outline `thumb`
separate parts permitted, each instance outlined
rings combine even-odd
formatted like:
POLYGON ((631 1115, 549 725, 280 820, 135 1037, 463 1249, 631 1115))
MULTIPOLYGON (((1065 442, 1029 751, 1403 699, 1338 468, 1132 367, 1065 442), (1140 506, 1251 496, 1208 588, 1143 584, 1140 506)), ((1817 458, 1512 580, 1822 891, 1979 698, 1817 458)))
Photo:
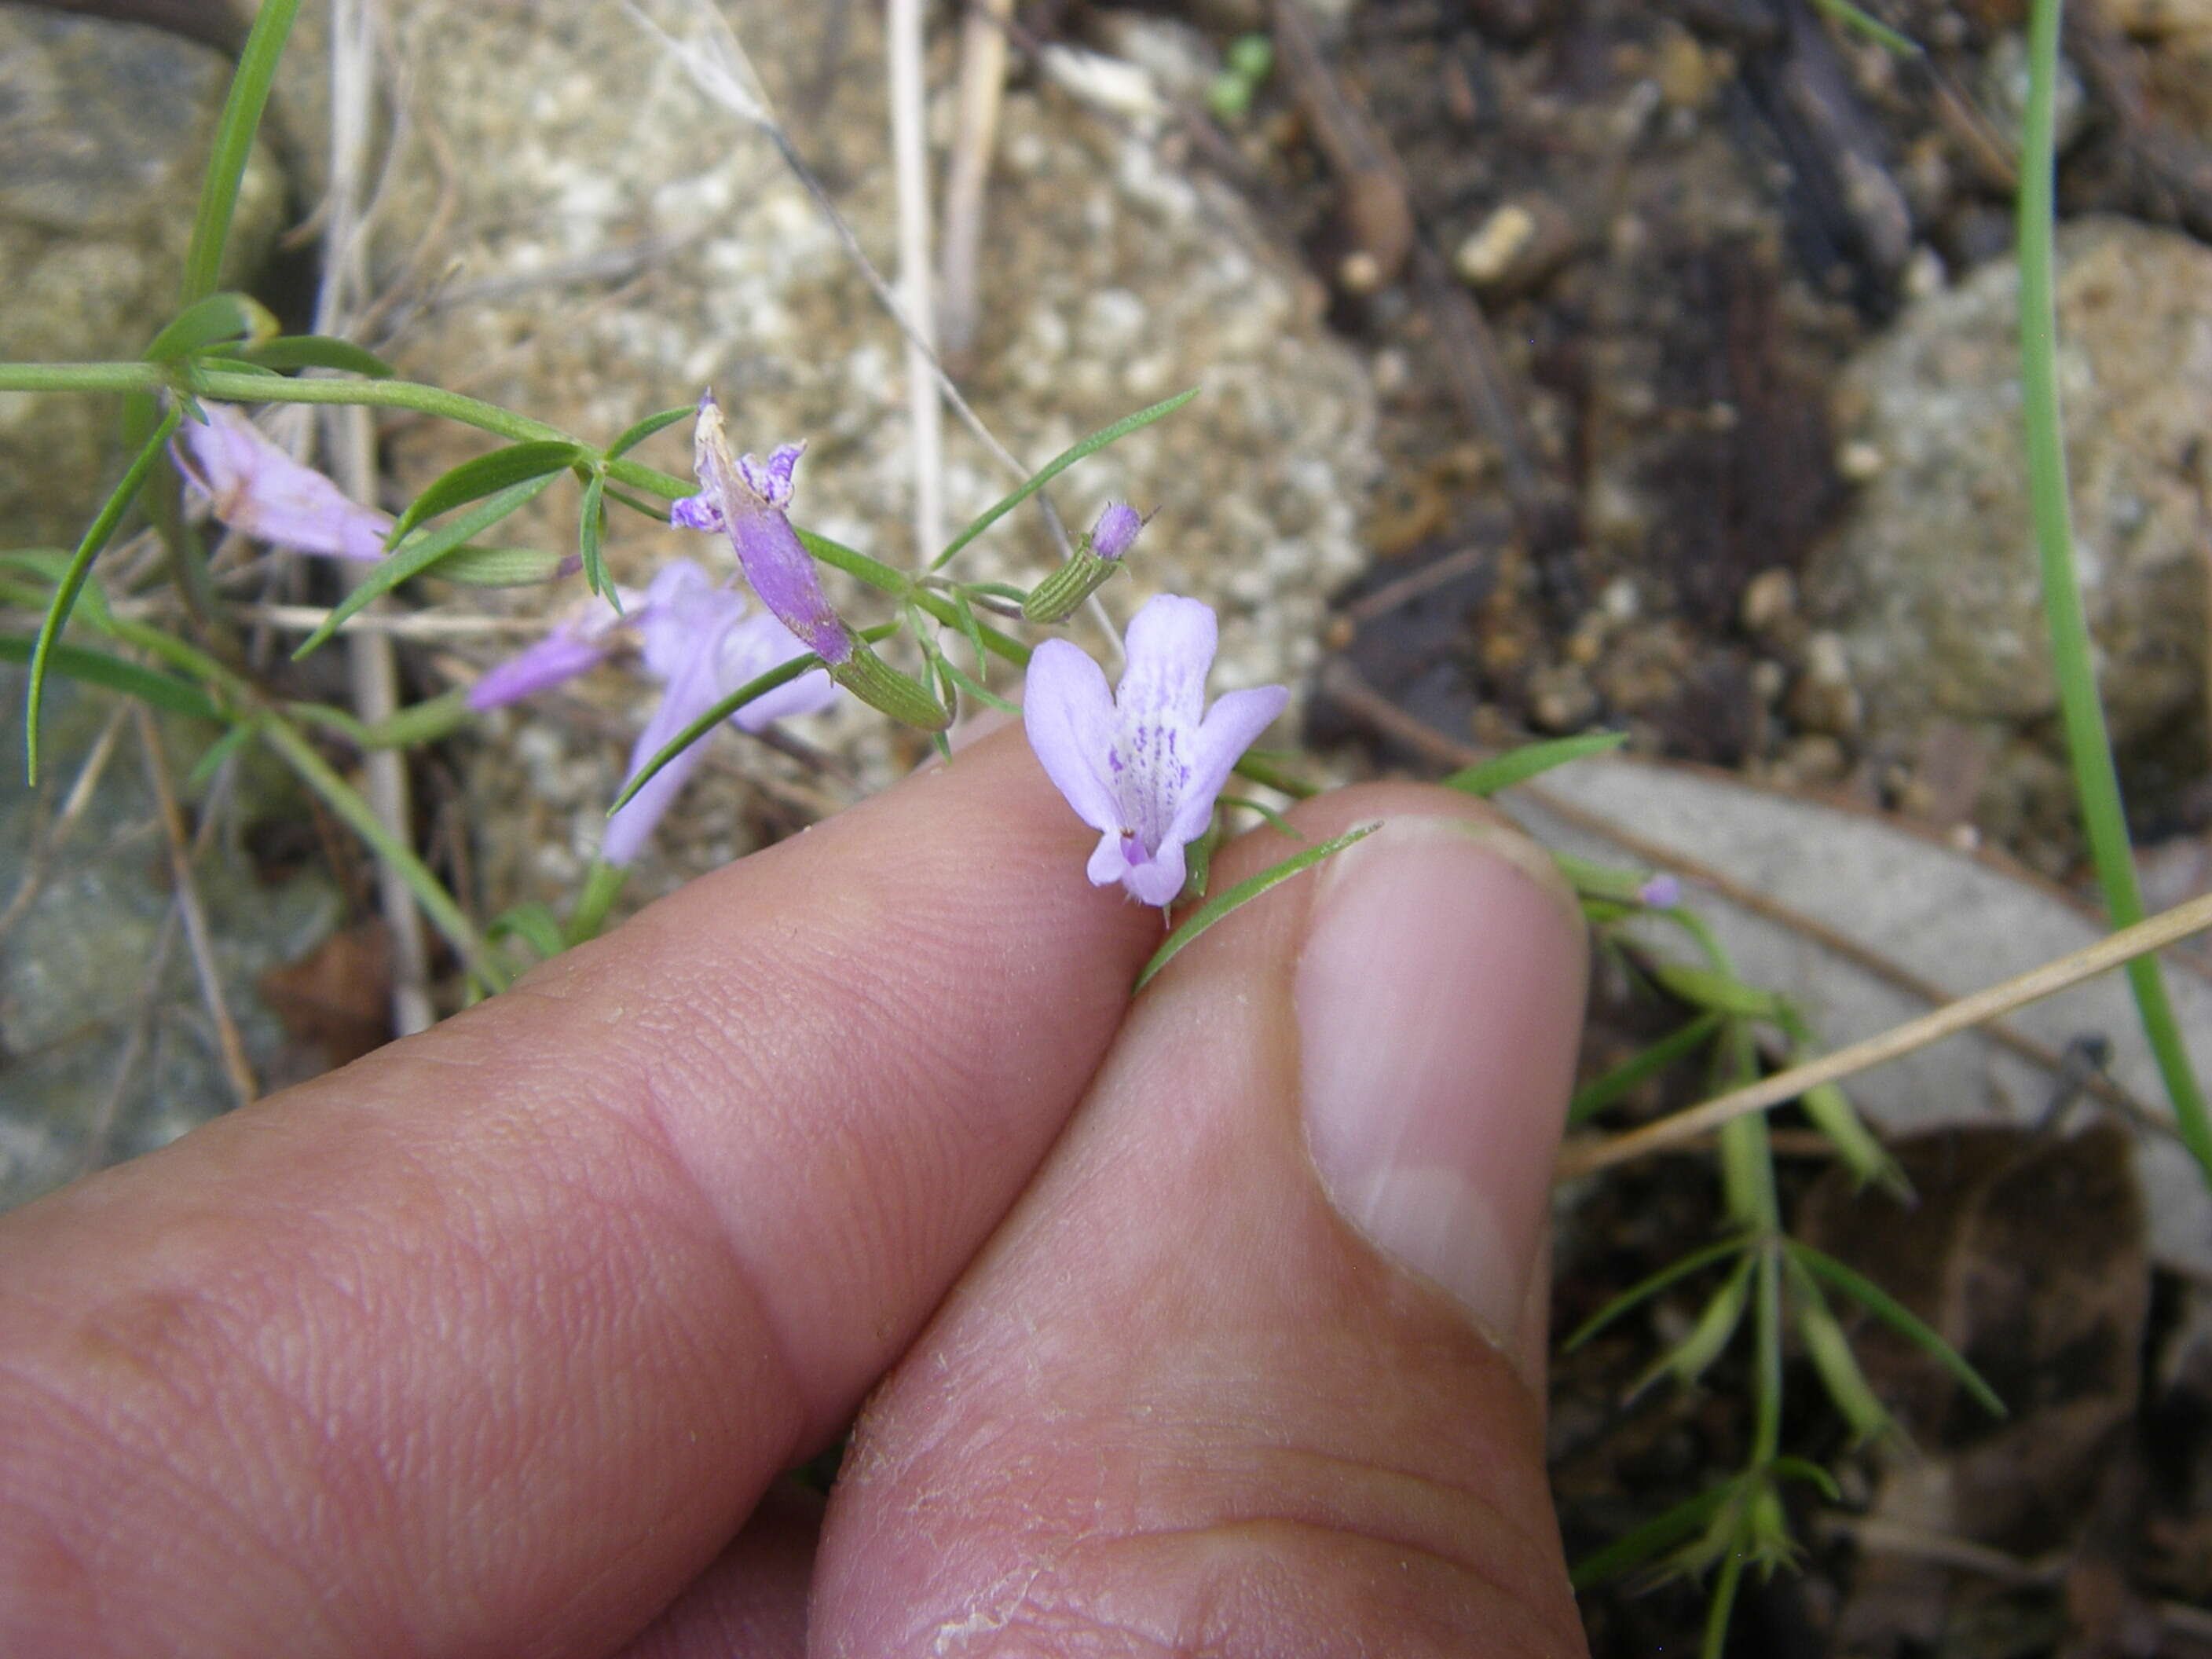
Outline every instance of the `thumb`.
MULTIPOLYGON (((1576 1654, 1583 1650, 1542 1468, 1543 1258, 1548 1182, 1580 1030, 1586 947, 1573 898, 1538 851, 1460 796, 1392 785, 1347 792, 1301 808, 1298 827, 1314 839, 1382 817, 1386 826, 1321 869, 1239 911, 1182 954, 1132 1011, 1080 1113, 1032 1188, 865 1414, 829 1516, 814 1612, 815 1650, 836 1656, 1342 1655, 1576 1654)), ((1284 856, 1287 842, 1255 836, 1224 858, 1224 884, 1284 856)))

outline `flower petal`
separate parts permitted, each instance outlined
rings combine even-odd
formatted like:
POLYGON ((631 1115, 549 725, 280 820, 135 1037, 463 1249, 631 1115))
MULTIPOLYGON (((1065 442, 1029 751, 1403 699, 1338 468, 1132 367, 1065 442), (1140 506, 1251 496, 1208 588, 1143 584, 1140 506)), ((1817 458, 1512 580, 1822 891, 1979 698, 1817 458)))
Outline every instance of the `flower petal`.
MULTIPOLYGON (((761 675, 806 653, 806 647, 772 617, 756 613, 729 628, 717 642, 715 673, 718 696, 728 696, 761 675)), ((743 730, 757 732, 777 720, 817 712, 837 702, 841 691, 827 672, 817 668, 741 706, 731 718, 743 730)))
POLYGON ((1149 601, 1131 621, 1125 635, 1126 666, 1115 698, 1124 729, 1158 725, 1179 732, 1196 729, 1203 709, 1205 682, 1217 649, 1218 629, 1214 611, 1200 600, 1164 593, 1149 601))
POLYGON ((1125 825, 1109 766, 1120 726, 1103 672, 1088 655, 1066 640, 1048 640, 1037 646, 1030 664, 1024 700, 1024 724, 1030 744, 1048 775, 1083 822, 1118 838, 1125 825))
POLYGON ((489 670, 471 686, 465 700, 469 707, 480 712, 501 707, 550 689, 596 666, 608 655, 608 646, 561 628, 489 670))
POLYGON ((1163 908, 1171 905, 1184 887, 1188 875, 1183 844, 1169 841, 1145 862, 1129 866, 1121 878, 1124 887, 1132 896, 1146 904, 1163 908))
POLYGON ((720 510, 708 495, 703 493, 676 500, 671 506, 671 522, 674 526, 709 532, 720 532, 725 527, 720 510))
POLYGON ((364 562, 381 559, 392 520, 388 515, 352 501, 331 478, 295 460, 240 412, 224 404, 206 404, 207 424, 185 420, 179 428, 170 451, 180 471, 206 496, 217 520, 227 526, 276 546, 364 562))
MULTIPOLYGON (((602 855, 612 864, 629 863, 647 842, 657 823, 705 757, 709 732, 690 744, 653 776, 609 821, 603 836, 602 855)), ((720 696, 714 682, 711 654, 702 653, 686 664, 670 684, 656 711, 635 743, 626 782, 720 696)))
POLYGON ((1200 725, 1188 757, 1189 769, 1183 793, 1164 839, 1180 845, 1194 840, 1206 830, 1216 799, 1242 755, 1282 713, 1290 697, 1286 687, 1267 686, 1227 693, 1217 699, 1200 725))

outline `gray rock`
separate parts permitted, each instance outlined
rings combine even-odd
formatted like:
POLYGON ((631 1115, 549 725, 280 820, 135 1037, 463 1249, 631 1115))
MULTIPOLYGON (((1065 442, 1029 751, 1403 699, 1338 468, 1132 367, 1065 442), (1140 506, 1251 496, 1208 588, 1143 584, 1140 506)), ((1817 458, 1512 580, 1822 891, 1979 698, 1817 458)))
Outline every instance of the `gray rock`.
MULTIPOLYGON (((234 1097, 183 938, 173 935, 164 957, 156 950, 172 904, 167 853, 136 734, 126 726, 82 814, 65 838, 52 835, 54 817, 118 702, 58 680, 48 688, 43 746, 49 782, 36 794, 26 788, 20 764, 0 765, 0 1210, 27 1200, 94 1165, 158 1147, 228 1107, 234 1097)), ((266 885, 235 836, 218 836, 197 874, 228 1005, 258 1081, 265 1089, 321 1068, 325 1060, 301 1053, 256 988, 262 975, 309 951, 338 924, 343 903, 332 880, 318 872, 266 885)), ((175 772, 180 776, 208 731, 178 732, 175 772)), ((13 668, 0 675, 7 708, 19 708, 24 676, 13 668)), ((246 797, 268 804, 249 779, 246 797)))
MULTIPOLYGON (((1933 714, 2023 726, 2045 721, 2057 708, 2027 508, 2015 339, 2016 269, 2008 259, 1983 268, 1959 287, 1918 301, 1846 372, 1841 422, 1881 461, 1811 576, 1814 608, 1840 627, 1875 735, 1910 738, 1933 714)), ((2205 668, 2202 495, 2212 478, 2212 252, 2179 234, 2110 218, 2070 224, 2059 237, 2060 373, 2081 578, 2100 659, 2100 683, 2117 742, 2144 743, 2203 697, 2205 668)))
MULTIPOLYGON (((386 218, 387 270, 447 210, 451 228, 418 266, 452 273, 390 349, 404 368, 603 440, 645 411, 690 401, 711 380, 746 447, 807 438, 796 517, 900 565, 914 561, 900 343, 810 201, 764 143, 706 100, 617 7, 577 9, 553 28, 523 9, 415 0, 399 22, 419 106, 437 133, 403 162, 386 218)), ((1231 196, 1185 173, 1152 140, 1048 88, 1008 97, 990 201, 972 401, 1008 447, 1036 465, 1089 431, 1189 386, 1204 388, 1198 404, 1078 467, 1054 493, 1070 525, 1081 527, 1109 496, 1158 510, 1125 580, 1105 595, 1118 617, 1164 588, 1202 597, 1224 617, 1220 686, 1297 679, 1314 659, 1326 593, 1358 568, 1356 513, 1374 466, 1372 393, 1361 368, 1320 325, 1320 294, 1231 196)), ((819 9, 745 0, 725 8, 801 145, 840 185, 839 199, 877 260, 889 264, 894 201, 885 152, 881 41, 867 7, 852 9, 853 34, 828 105, 805 93, 819 67, 819 9)), ((485 847, 487 880, 501 903, 573 881, 626 757, 605 732, 561 730, 522 752, 493 744, 477 774, 483 823, 527 799, 560 827, 531 848, 485 847)), ((706 776, 671 822, 652 884, 746 849, 732 784, 706 776)), ((877 717, 856 709, 816 721, 811 733, 873 787, 912 757, 877 717)), ((1007 520, 961 559, 967 574, 1027 581, 1049 568, 1050 541, 1027 512, 1007 520)), ((726 557, 715 543, 619 514, 609 547, 617 574, 634 582, 672 556, 726 557)), ((484 445, 475 434, 419 421, 392 427, 386 454, 411 488, 484 445)), ((1003 492, 1009 482, 948 416, 947 491, 956 526, 1003 492)), ((635 730, 652 693, 611 673, 583 687, 635 730)), ((538 533, 569 541, 577 497, 565 483, 547 496, 538 533)), ((653 441, 645 458, 688 474, 683 428, 653 441)), ((859 617, 883 616, 882 603, 847 590, 859 617)), ((940 51, 933 74, 942 95, 951 54, 940 51)))
MULTIPOLYGON (((46 361, 136 356, 174 308, 205 157, 228 81, 228 64, 216 52, 152 28, 44 13, 0 6, 0 359, 46 361)), ((0 514, 12 544, 74 542, 115 465, 115 401, 82 396, 0 394, 0 514)), ((282 218, 283 183, 266 151, 258 148, 244 179, 230 250, 232 280, 261 264, 282 218)))

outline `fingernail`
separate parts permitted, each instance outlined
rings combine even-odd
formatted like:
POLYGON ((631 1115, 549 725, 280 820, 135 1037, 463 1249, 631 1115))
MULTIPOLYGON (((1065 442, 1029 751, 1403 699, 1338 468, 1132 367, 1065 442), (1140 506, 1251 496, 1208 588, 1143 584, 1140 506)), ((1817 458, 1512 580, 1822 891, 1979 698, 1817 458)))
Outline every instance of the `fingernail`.
POLYGON ((1534 844, 1500 826, 1461 819, 1413 817, 1393 820, 1336 859, 1316 901, 1295 976, 1304 1112, 1311 1152, 1328 1196, 1348 1221, 1382 1251, 1446 1290, 1510 1352, 1547 1219, 1549 1179, 1573 1077, 1586 975, 1583 920, 1571 892, 1534 844))

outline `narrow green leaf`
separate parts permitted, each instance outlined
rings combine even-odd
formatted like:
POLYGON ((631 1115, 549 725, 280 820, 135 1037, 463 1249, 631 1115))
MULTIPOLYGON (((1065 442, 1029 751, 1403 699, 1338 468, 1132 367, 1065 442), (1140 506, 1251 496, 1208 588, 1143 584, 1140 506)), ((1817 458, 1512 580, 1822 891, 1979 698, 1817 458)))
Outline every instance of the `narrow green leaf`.
POLYGON ((1132 990, 1142 990, 1182 950, 1229 915, 1281 884, 1358 842, 1382 826, 1376 823, 1365 825, 1305 849, 1236 885, 1203 904, 1176 927, 1141 971, 1132 990))
POLYGON ((1662 963, 1652 969, 1652 976, 1662 988, 1693 1006, 1741 1018, 1776 1020, 1780 1000, 1773 993, 1752 987, 1729 975, 1714 970, 1679 963, 1662 963))
POLYGON ((1569 1105, 1568 1127, 1577 1127, 1615 1103, 1648 1079, 1698 1049, 1714 1036, 1724 1016, 1710 1010, 1625 1060, 1578 1091, 1569 1105))
POLYGON ((586 452, 574 443, 558 441, 533 441, 513 444, 457 465, 428 486, 406 509, 386 538, 387 546, 397 547, 416 525, 522 483, 556 474, 583 457, 586 452))
POLYGON ((1022 712, 1020 706, 991 690, 988 687, 962 670, 943 653, 934 653, 934 660, 941 674, 960 690, 994 710, 1007 714, 1018 715, 1022 712))
POLYGON ((1856 1442, 1863 1443, 1883 1436, 1894 1427, 1890 1415, 1874 1392, 1839 1322, 1827 1306, 1809 1272, 1799 1261, 1790 1261, 1791 1282, 1798 1292, 1796 1311, 1800 1338, 1830 1398, 1850 1427, 1856 1442))
POLYGON ((252 346, 245 355, 255 365, 279 370, 318 368, 349 373, 370 379, 391 379, 397 374, 393 367, 380 357, 352 342, 321 335, 280 336, 252 346))
POLYGON ((199 371, 212 370, 263 378, 271 381, 279 381, 284 378, 274 368, 243 357, 234 357, 215 352, 197 355, 190 360, 187 370, 179 377, 187 389, 179 394, 186 401, 188 418, 204 422, 205 418, 201 405, 188 387, 199 371))
POLYGON ((1814 1486, 1831 1504, 1842 1502, 1842 1490, 1832 1474, 1820 1465, 1802 1458, 1785 1455, 1775 1458, 1770 1467, 1774 1476, 1792 1479, 1814 1486))
POLYGON ((485 589, 538 585, 557 577, 568 556, 548 550, 521 547, 489 547, 465 544, 456 548, 438 563, 433 574, 440 580, 485 589))
POLYGON ((1912 1188, 1899 1164, 1873 1133, 1840 1087, 1832 1083, 1817 1085, 1801 1097, 1800 1107, 1829 1141, 1860 1186, 1876 1184, 1905 1203, 1912 1200, 1912 1188))
POLYGON ((1223 796, 1218 803, 1224 807, 1232 807, 1254 813, 1276 831, 1294 841, 1304 842, 1309 838, 1279 812, 1262 802, 1248 798, 1223 796))
POLYGON ((626 429, 606 448, 605 454, 609 459, 619 457, 668 427, 694 414, 696 407, 688 404, 663 410, 641 419, 626 429))
POLYGON ((1247 751, 1234 769, 1235 775, 1298 800, 1309 799, 1321 793, 1319 787, 1292 771, 1282 763, 1284 757, 1273 752, 1255 750, 1247 751))
POLYGON ((111 538, 179 422, 179 412, 173 407, 164 415, 92 521, 56 585, 54 595, 38 634, 31 659, 26 714, 26 748, 28 780, 34 786, 37 781, 39 725, 45 678, 63 631, 89 575, 94 561, 111 538))
POLYGON ((437 696, 407 705, 383 720, 365 724, 348 710, 331 705, 309 702, 290 702, 284 705, 287 715, 340 732, 361 750, 410 748, 441 739, 459 729, 469 716, 465 690, 458 688, 437 696))
POLYGON ((1757 1255, 1748 1253, 1717 1289, 1684 1339, 1655 1360, 1627 1391, 1627 1399, 1635 1400, 1662 1376, 1672 1374, 1682 1386, 1693 1385, 1724 1350, 1740 1326, 1749 1303, 1752 1274, 1757 1265, 1757 1255))
POLYGON ((626 490, 610 484, 605 491, 606 498, 620 504, 665 526, 670 522, 670 510, 665 507, 649 501, 626 490))
POLYGON ((1972 1366, 1936 1332, 1875 1283, 1835 1259, 1799 1242, 1787 1240, 1784 1246, 1790 1258, 1813 1277, 1862 1304, 1869 1313, 1935 1358, 1991 1414, 2002 1419, 2009 1415, 2002 1400, 1972 1366))
POLYGON ((325 643, 350 617, 369 604, 405 581, 430 570, 475 536, 507 517, 550 485, 550 474, 514 484, 437 529, 411 538, 371 569, 368 575, 293 653, 295 661, 303 658, 325 643))
POLYGON ((368 802, 318 754, 307 738, 283 719, 266 718, 257 730, 289 768, 369 846, 375 854, 404 882, 431 922, 453 946, 467 969, 494 992, 505 988, 508 977, 446 888, 409 846, 388 830, 368 802))
POLYGON ((526 901, 504 912, 488 925, 484 932, 487 943, 496 944, 511 938, 521 941, 542 962, 561 954, 565 946, 562 927, 548 906, 539 901, 526 901))
POLYGON ((989 654, 981 633, 981 626, 967 592, 955 586, 951 596, 961 631, 973 651, 976 673, 979 678, 988 678, 989 654))
POLYGON ((607 576, 603 554, 605 471, 599 467, 592 468, 585 485, 579 521, 579 549, 584 574, 590 591, 595 594, 605 593, 620 611, 620 603, 607 576))
POLYGON ((204 750, 186 777, 185 788, 188 794, 196 796, 210 784, 223 764, 256 736, 256 722, 248 719, 234 724, 204 750))
POLYGON ((263 0, 240 55, 216 131, 201 191, 185 259, 181 298, 187 305, 214 291, 218 281, 240 185, 287 40, 299 7, 299 0, 263 0))
POLYGON ((1194 388, 1126 417, 1081 440, 1046 465, 1017 489, 996 502, 954 538, 932 563, 932 570, 940 569, 957 554, 1004 515, 1013 509, 1069 467, 1134 431, 1181 409, 1198 395, 1199 388, 1194 388))
MULTIPOLYGON (((127 694, 157 708, 184 715, 218 722, 226 719, 222 711, 198 685, 100 651, 57 642, 46 653, 46 670, 69 678, 127 694)), ((38 655, 38 641, 31 636, 0 634, 0 659, 22 663, 32 662, 38 655)))
POLYGON ((766 672, 708 708, 683 729, 629 779, 609 809, 609 817, 626 805, 641 787, 686 748, 703 738, 743 706, 823 665, 818 657, 810 653, 766 672))
POLYGON ((1573 1352, 1635 1307, 1705 1267, 1747 1249, 1747 1240, 1731 1237, 1684 1256, 1611 1298, 1572 1333, 1563 1345, 1563 1352, 1573 1352))
POLYGON ((1902 57, 1917 58, 1923 55, 1923 49, 1909 37, 1878 20, 1850 0, 1812 0, 1815 7, 1846 27, 1859 33, 1890 51, 1902 57))
POLYGON ((240 343, 247 345, 277 337, 282 325, 266 307, 246 294, 226 291, 210 295, 190 304, 158 332, 143 354, 149 362, 170 362, 219 344, 240 343))
POLYGON ((1478 797, 1485 797, 1572 762, 1618 749, 1628 740, 1628 732, 1589 733, 1517 748, 1457 772, 1443 781, 1446 786, 1478 797))
POLYGON ((1741 1478, 1718 1485, 1676 1505, 1574 1565, 1571 1573, 1571 1586, 1578 1594, 1641 1565, 1701 1532, 1724 1505, 1739 1494, 1741 1478))

